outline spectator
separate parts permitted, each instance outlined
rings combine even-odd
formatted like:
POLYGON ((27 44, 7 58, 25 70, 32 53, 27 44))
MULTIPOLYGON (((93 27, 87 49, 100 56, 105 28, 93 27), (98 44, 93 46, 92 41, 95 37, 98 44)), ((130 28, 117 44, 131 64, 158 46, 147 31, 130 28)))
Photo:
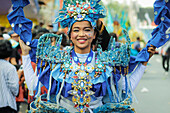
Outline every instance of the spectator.
MULTIPOLYGON (((20 66, 20 60, 21 58, 19 50, 20 50, 20 46, 18 45, 15 49, 14 47, 11 55, 10 62, 17 67, 18 70, 20 66)), ((17 43, 19 40, 19 36, 20 35, 16 34, 13 30, 8 33, 10 35, 11 39, 15 40, 17 43)))
POLYGON ((53 32, 53 25, 49 24, 49 26, 48 24, 46 28, 49 32, 53 32))
POLYGON ((17 112, 21 111, 20 110, 20 105, 23 101, 24 103, 24 91, 25 87, 24 89, 25 85, 24 83, 25 79, 24 75, 23 71, 22 67, 21 69, 22 65, 18 71, 17 70, 19 81, 19 93, 17 97, 16 98, 17 108, 17 112))
POLYGON ((162 60, 162 64, 163 68, 165 71, 165 75, 168 75, 169 68, 169 64, 170 52, 170 41, 169 41, 164 45, 162 46, 161 50, 162 60))
POLYGON ((139 53, 141 49, 140 44, 140 37, 137 37, 137 39, 134 43, 134 49, 138 51, 139 53))
POLYGON ((19 85, 18 82, 19 82, 17 73, 16 69, 13 65, 9 63, 10 56, 12 52, 12 48, 11 43, 7 40, 0 40, 0 72, 0 84, 1 82, 0 89, 0 113, 16 113, 17 108, 16 105, 15 96, 19 95, 18 94, 19 89, 19 85))
POLYGON ((8 34, 10 35, 11 39, 15 40, 15 41, 19 42, 19 35, 12 30, 12 32, 11 30, 8 34))

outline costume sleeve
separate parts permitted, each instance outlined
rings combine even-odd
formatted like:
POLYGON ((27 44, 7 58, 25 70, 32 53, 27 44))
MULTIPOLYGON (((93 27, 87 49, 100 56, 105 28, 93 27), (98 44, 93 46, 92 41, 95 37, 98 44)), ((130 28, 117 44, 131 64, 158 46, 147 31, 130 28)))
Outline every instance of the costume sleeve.
POLYGON ((24 14, 23 8, 29 4, 30 3, 29 0, 11 0, 12 4, 12 10, 13 8, 12 12, 10 12, 7 16, 7 17, 12 28, 15 32, 16 33, 20 36, 21 40, 22 40, 28 45, 30 45, 32 39, 32 35, 31 31, 32 27, 32 21, 26 18, 24 14))
POLYGON ((15 67, 13 65, 12 69, 11 67, 8 73, 9 77, 7 81, 8 86, 10 90, 14 96, 17 96, 19 91, 19 80, 17 72, 15 67))
POLYGON ((34 71, 31 64, 31 60, 29 55, 25 55, 27 56, 22 56, 23 64, 24 74, 26 83, 29 90, 31 90, 33 86, 33 89, 35 89, 37 85, 38 81, 38 75, 37 77, 34 73, 34 71))
POLYGON ((130 77, 129 77, 132 90, 133 91, 134 91, 142 77, 146 68, 146 66, 145 66, 141 63, 140 63, 137 68, 136 68, 134 72, 133 71, 130 77))
POLYGON ((36 63, 36 52, 38 43, 38 39, 33 39, 35 40, 32 40, 30 45, 31 49, 29 52, 30 58, 32 62, 36 63))
MULTIPOLYGON (((140 63, 135 70, 134 70, 129 78, 130 83, 132 91, 134 91, 142 77, 146 68, 146 66, 144 66, 144 65, 140 63)), ((123 81, 123 91, 125 88, 125 79, 124 77, 122 83, 123 81)))
POLYGON ((170 41, 170 27, 169 29, 170 23, 170 15, 169 17, 170 9, 170 1, 168 0, 156 0, 154 3, 154 12, 155 16, 154 21, 156 25, 158 25, 153 31, 151 34, 152 34, 152 37, 148 42, 145 48, 140 51, 136 57, 136 61, 143 62, 145 62, 149 60, 149 53, 147 51, 148 47, 150 47, 152 45, 158 48, 165 44, 169 39, 170 41))

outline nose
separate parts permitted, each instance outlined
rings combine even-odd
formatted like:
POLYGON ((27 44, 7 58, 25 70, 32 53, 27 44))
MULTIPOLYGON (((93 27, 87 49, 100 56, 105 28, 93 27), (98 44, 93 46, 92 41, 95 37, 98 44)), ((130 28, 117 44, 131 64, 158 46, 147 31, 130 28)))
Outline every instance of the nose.
POLYGON ((83 30, 79 31, 79 36, 85 36, 85 34, 83 30))

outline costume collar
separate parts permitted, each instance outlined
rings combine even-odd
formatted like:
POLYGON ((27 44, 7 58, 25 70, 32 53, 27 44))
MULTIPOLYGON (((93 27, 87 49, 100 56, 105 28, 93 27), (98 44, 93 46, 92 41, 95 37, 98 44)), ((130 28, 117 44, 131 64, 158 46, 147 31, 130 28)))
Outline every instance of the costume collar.
MULTIPOLYGON (((93 58, 93 51, 91 49, 90 52, 87 58, 86 57, 86 61, 84 63, 88 64, 91 63, 91 62, 93 58)), ((74 48, 72 52, 72 57, 74 61, 76 64, 80 63, 79 59, 77 55, 74 50, 74 48)))

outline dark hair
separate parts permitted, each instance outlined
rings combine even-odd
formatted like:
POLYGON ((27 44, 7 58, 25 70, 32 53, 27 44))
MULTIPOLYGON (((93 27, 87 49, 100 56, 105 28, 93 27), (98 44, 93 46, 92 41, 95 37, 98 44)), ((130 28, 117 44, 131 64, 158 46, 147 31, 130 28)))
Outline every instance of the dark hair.
POLYGON ((41 32, 37 33, 35 37, 32 39, 38 39, 44 34, 46 34, 44 32, 41 32))
POLYGON ((59 34, 58 32, 58 35, 62 35, 63 36, 62 39, 61 45, 64 47, 70 44, 67 43, 67 36, 64 32, 60 32, 59 34))
POLYGON ((92 42, 92 44, 94 44, 95 46, 97 39, 98 41, 99 36, 99 32, 97 28, 95 28, 94 31, 96 33, 96 37, 95 38, 92 42))
POLYGON ((0 40, 0 59, 4 59, 10 57, 12 53, 13 48, 12 47, 11 43, 7 40, 0 40))
POLYGON ((135 38, 138 40, 140 40, 140 37, 135 38))
POLYGON ((2 32, 3 33, 5 29, 5 27, 0 27, 0 32, 2 32))

